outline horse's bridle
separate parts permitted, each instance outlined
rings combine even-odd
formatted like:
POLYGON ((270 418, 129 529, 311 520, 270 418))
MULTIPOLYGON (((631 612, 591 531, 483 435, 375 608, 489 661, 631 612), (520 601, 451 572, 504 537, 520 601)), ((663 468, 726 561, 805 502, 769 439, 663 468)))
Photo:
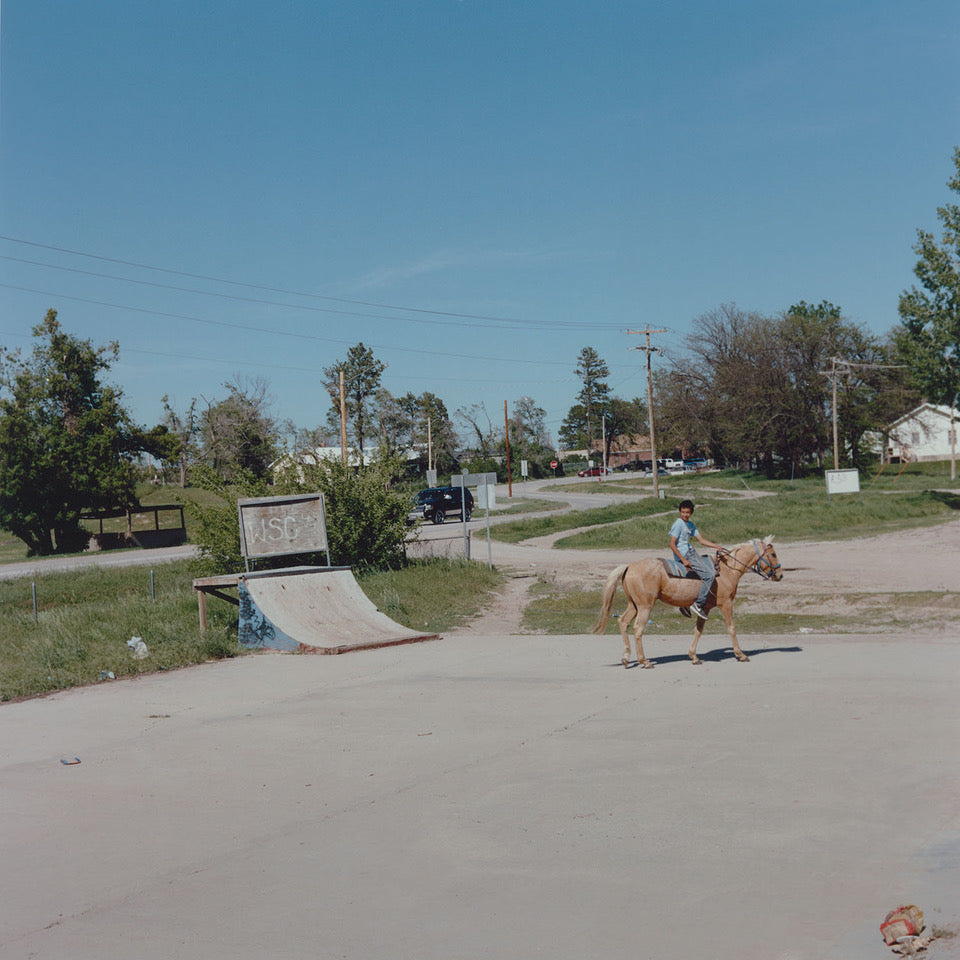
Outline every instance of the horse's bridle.
POLYGON ((772 578, 776 570, 780 570, 781 566, 779 562, 775 565, 767 558, 766 554, 772 544, 766 543, 762 553, 757 546, 757 541, 753 541, 754 548, 758 556, 758 560, 755 568, 753 568, 761 577, 768 580, 772 578), (769 572, 765 574, 761 568, 765 565, 769 572))
POLYGON ((751 570, 766 580, 771 580, 778 569, 782 568, 780 563, 774 564, 767 558, 766 554, 771 545, 766 543, 764 550, 760 551, 757 540, 751 541, 758 558, 755 564, 747 564, 735 557, 732 552, 725 550, 719 551, 720 556, 740 565, 744 571, 751 570), (769 572, 764 572, 763 567, 766 567, 769 572))

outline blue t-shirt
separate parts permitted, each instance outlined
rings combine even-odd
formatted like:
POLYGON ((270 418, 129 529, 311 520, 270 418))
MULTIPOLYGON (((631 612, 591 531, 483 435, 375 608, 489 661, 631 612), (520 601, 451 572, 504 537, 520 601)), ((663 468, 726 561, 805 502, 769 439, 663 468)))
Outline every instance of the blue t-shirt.
POLYGON ((688 521, 677 518, 674 522, 670 530, 670 538, 677 538, 677 548, 682 555, 686 555, 692 550, 689 538, 698 536, 698 530, 692 520, 688 521))

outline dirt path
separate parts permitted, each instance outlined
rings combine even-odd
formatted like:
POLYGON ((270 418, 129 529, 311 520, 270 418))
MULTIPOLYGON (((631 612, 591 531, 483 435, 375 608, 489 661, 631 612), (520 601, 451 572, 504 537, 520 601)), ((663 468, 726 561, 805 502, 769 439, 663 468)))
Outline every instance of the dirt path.
MULTIPOLYGON (((945 612, 944 621, 954 621, 960 613, 956 561, 960 554, 960 519, 934 526, 842 541, 776 542, 784 573, 783 582, 773 585, 748 575, 741 582, 740 597, 757 600, 756 612, 809 610, 809 599, 814 599, 817 613, 858 613, 868 619, 875 617, 877 595, 886 597, 889 604, 907 607, 914 601, 908 595, 943 595, 927 597, 934 610, 933 616, 916 617, 916 627, 919 632, 940 633, 944 627, 935 614, 938 606, 945 612)), ((664 555, 663 550, 639 550, 626 557, 619 551, 601 550, 592 551, 556 549, 554 542, 571 534, 570 530, 517 544, 493 543, 494 562, 513 576, 522 575, 527 579, 512 580, 497 603, 469 625, 470 632, 499 632, 501 624, 507 632, 516 632, 522 612, 532 578, 540 578, 570 589, 599 589, 612 568, 627 560, 664 555)))

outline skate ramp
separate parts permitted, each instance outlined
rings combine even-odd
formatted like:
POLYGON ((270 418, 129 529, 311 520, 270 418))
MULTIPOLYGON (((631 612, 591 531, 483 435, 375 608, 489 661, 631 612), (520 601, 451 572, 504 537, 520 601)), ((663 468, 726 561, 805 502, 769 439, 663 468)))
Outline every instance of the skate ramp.
POLYGON ((437 639, 439 634, 418 633, 397 623, 378 610, 362 591, 349 567, 296 567, 283 570, 241 574, 238 579, 240 610, 238 637, 240 644, 248 648, 329 654, 437 639))

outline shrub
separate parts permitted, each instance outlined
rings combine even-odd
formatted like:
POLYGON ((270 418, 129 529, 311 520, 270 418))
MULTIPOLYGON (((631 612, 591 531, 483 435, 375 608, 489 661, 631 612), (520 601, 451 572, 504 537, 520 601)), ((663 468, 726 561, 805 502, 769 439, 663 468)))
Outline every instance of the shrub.
POLYGON ((193 538, 200 550, 200 556, 195 566, 199 576, 210 576, 236 572, 244 567, 240 537, 237 501, 242 498, 266 496, 268 492, 265 483, 248 473, 239 474, 229 483, 208 466, 196 469, 193 480, 198 487, 216 495, 204 502, 193 500, 182 500, 185 510, 196 520, 193 538))
MULTIPOLYGON (((199 470, 195 480, 199 486, 218 495, 211 503, 188 502, 184 505, 196 522, 194 539, 200 548, 198 575, 206 576, 236 572, 244 566, 240 540, 237 499, 319 491, 324 495, 330 564, 377 569, 399 566, 404 560, 404 543, 408 534, 406 521, 409 505, 407 496, 392 489, 391 478, 398 473, 398 465, 391 460, 377 461, 358 470, 337 460, 302 467, 302 478, 284 477, 272 489, 250 474, 239 475, 228 483, 210 469, 199 470)), ((257 559, 258 570, 290 566, 294 557, 257 559)), ((298 562, 308 564, 326 564, 326 556, 322 554, 299 555, 298 562)))
POLYGON ((322 492, 325 499, 328 544, 331 564, 378 569, 399 566, 404 560, 404 544, 408 534, 406 519, 410 506, 408 497, 393 488, 392 479, 401 473, 401 465, 392 458, 382 458, 359 469, 344 464, 339 460, 324 461, 304 468, 302 481, 291 484, 287 481, 283 486, 292 488, 277 492, 322 492))

